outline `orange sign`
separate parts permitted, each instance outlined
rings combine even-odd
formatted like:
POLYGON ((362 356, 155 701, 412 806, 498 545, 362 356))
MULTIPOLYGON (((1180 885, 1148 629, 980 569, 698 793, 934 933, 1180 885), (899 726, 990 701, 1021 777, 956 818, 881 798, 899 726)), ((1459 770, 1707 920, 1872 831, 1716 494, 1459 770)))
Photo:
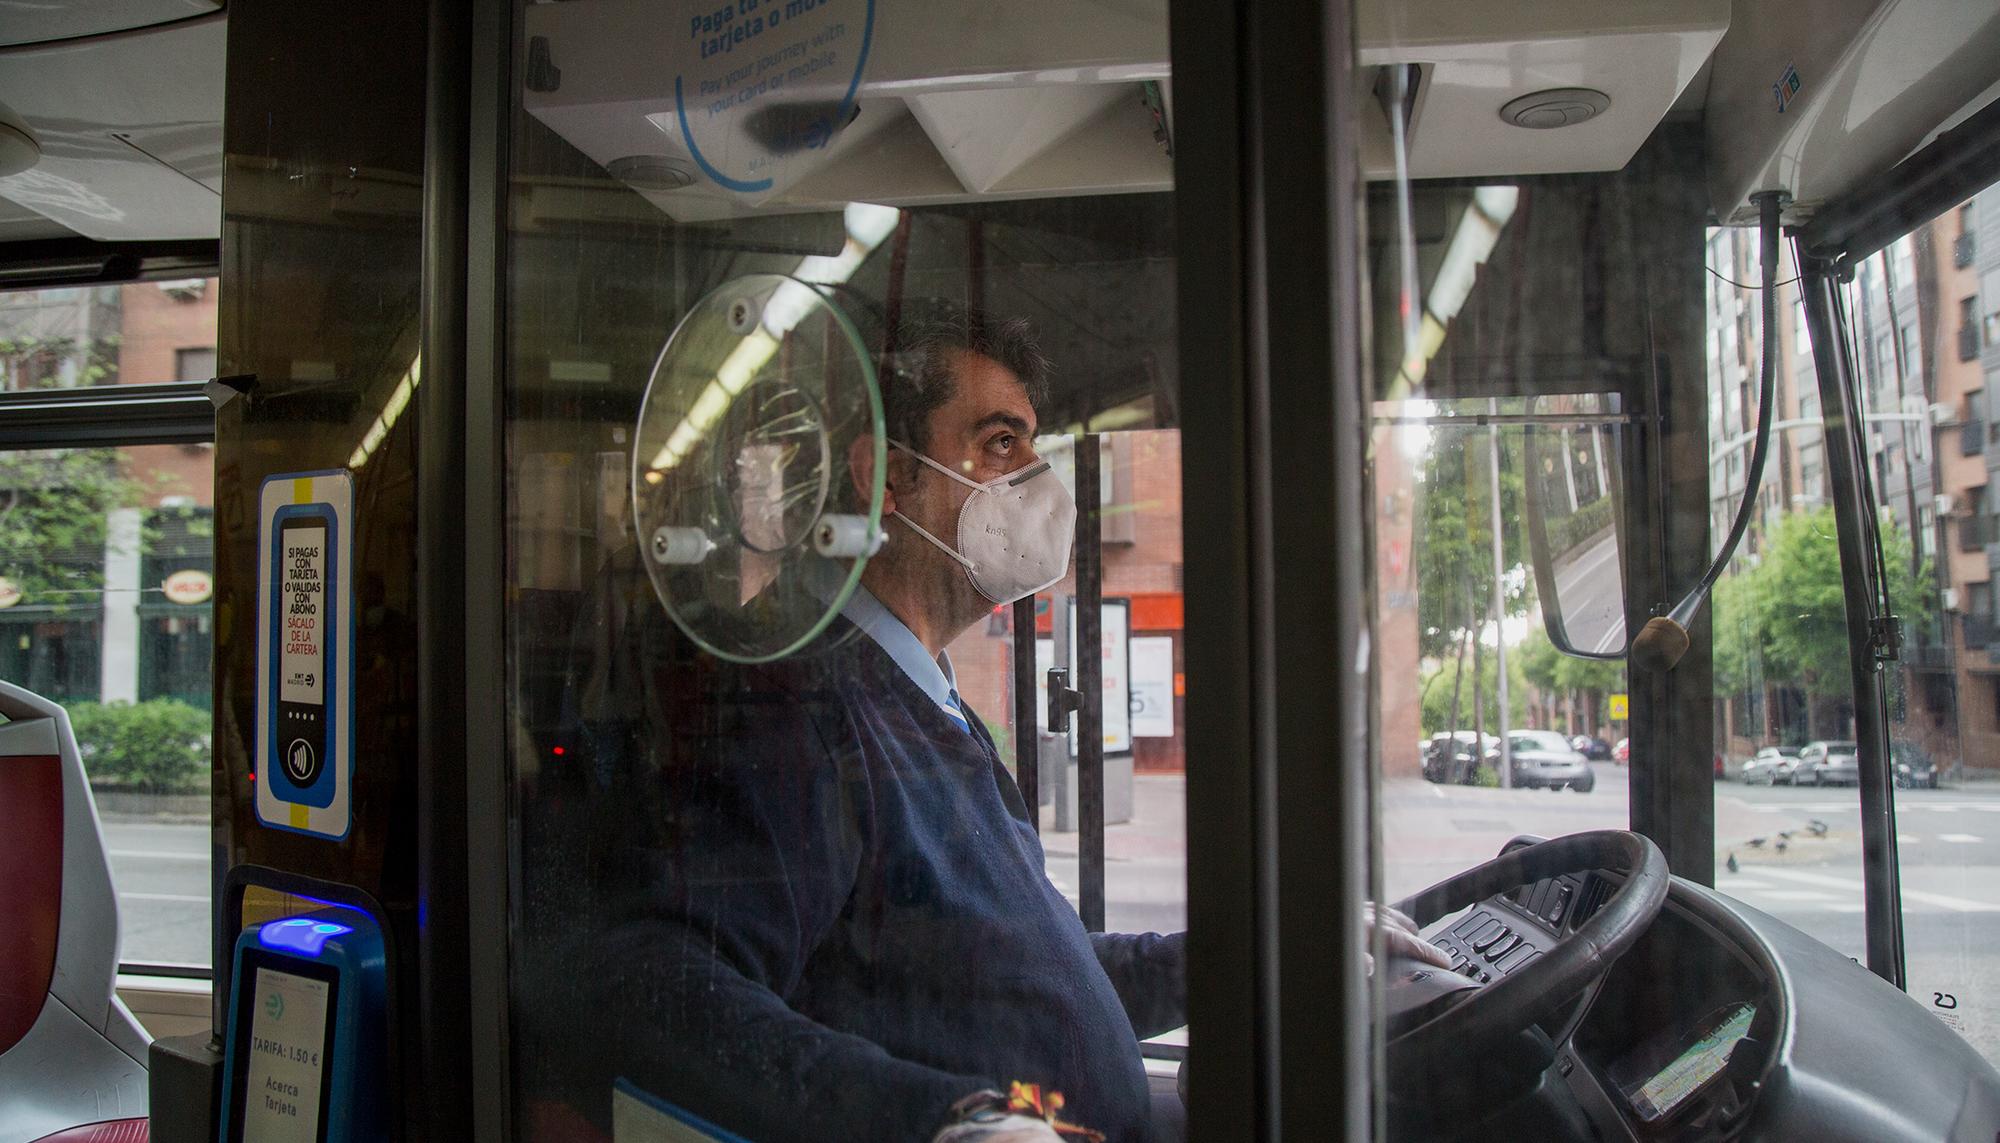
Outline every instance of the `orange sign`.
POLYGON ((169 601, 177 604, 192 605, 206 602, 211 598, 213 591, 212 577, 205 571, 189 569, 172 573, 162 584, 163 595, 169 601))

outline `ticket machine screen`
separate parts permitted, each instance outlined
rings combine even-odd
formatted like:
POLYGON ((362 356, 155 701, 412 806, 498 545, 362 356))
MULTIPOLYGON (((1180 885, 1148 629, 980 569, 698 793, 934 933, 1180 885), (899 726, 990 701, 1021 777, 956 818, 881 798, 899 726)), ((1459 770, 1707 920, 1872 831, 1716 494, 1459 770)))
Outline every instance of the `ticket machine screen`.
POLYGON ((260 964, 254 968, 252 1005, 248 1014, 249 1047, 242 1090, 240 1139, 272 1143, 319 1143, 326 1120, 323 1091, 330 1046, 328 1018, 336 983, 260 964))

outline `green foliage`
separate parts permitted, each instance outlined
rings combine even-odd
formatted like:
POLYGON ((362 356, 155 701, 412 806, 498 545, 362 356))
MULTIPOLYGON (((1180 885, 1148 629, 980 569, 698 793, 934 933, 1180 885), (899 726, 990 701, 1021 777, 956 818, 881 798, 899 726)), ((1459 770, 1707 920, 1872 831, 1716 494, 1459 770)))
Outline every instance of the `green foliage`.
POLYGON ((1498 788, 1499 784, 1498 775, 1494 767, 1482 763, 1474 771, 1469 785, 1482 788, 1498 788))
MULTIPOLYGON (((1437 425, 1417 477, 1417 512, 1414 535, 1420 653, 1427 658, 1449 658, 1469 626, 1490 621, 1494 568, 1489 430, 1465 425, 1437 425)), ((1523 519, 1519 440, 1503 432, 1500 483, 1502 563, 1511 570, 1527 566, 1525 528, 1510 525, 1523 519)), ((1525 606, 1527 576, 1506 576, 1506 608, 1511 615, 1525 606)))
POLYGON ((125 474, 119 453, 114 449, 38 450, 0 453, 0 573, 22 593, 23 603, 55 606, 59 612, 69 606, 93 604, 104 583, 104 558, 109 513, 140 503, 140 485, 125 474))
POLYGON ((1609 496, 1602 496, 1582 506, 1575 512, 1545 522, 1550 552, 1554 555, 1574 551, 1590 539, 1614 524, 1613 501, 1609 496))
POLYGON ((162 699, 133 704, 78 703, 67 708, 92 787, 161 794, 203 793, 209 787, 211 715, 178 700, 162 699))
MULTIPOLYGON (((1829 508, 1786 516, 1771 530, 1756 566, 1722 579, 1712 599, 1717 689, 1736 692, 1757 685, 1792 685, 1813 696, 1830 697, 1849 693, 1848 647, 1841 568, 1833 511, 1829 508)), ((1908 629, 1925 623, 1931 612, 1928 569, 1912 574, 1909 539, 1893 524, 1884 524, 1882 536, 1891 605, 1908 629)))
MULTIPOLYGON (((1590 705, 1596 706, 1596 718, 1587 720, 1592 724, 1601 725, 1608 720, 1608 711, 1602 707, 1606 695, 1624 690, 1626 677, 1623 662, 1585 659, 1566 655, 1557 650, 1542 628, 1534 627, 1510 653, 1510 665, 1513 658, 1520 659, 1522 678, 1542 693, 1561 696, 1573 692, 1589 696, 1590 705)), ((1579 713, 1585 713, 1580 702, 1579 713)))
POLYGON ((9 389, 63 388, 62 363, 74 359, 77 367, 70 385, 83 386, 106 384, 116 379, 118 350, 122 338, 114 334, 83 343, 74 337, 14 333, 0 335, 0 386, 9 389))
MULTIPOLYGON (((1447 656, 1437 669, 1421 678, 1420 720, 1424 735, 1429 736, 1450 729, 1452 694, 1457 662, 1455 656, 1447 656)), ((1479 686, 1484 728, 1489 735, 1497 729, 1499 706, 1496 692, 1497 674, 1496 657, 1489 648, 1481 648, 1479 686)), ((1510 647, 1508 661, 1510 725, 1517 727, 1525 725, 1527 706, 1527 681, 1519 658, 1510 647)), ((1468 654, 1459 702, 1457 730, 1470 729, 1474 723, 1474 679, 1471 660, 1468 654)))

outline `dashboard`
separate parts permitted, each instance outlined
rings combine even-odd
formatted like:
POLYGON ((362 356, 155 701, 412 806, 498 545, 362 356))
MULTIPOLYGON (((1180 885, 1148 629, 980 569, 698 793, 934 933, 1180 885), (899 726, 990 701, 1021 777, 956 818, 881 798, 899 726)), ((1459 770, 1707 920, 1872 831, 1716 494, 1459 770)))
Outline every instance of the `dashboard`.
MULTIPOLYGON (((1440 1123, 1442 1139, 1505 1138, 1510 1125, 1529 1121, 1561 1125, 1539 1137, 1609 1140, 1810 1140, 1821 1143, 1897 1140, 1993 1140, 2000 1137, 2000 1072, 1918 1002, 1841 953, 1776 919, 1706 887, 1674 877, 1663 906, 1639 941, 1569 1008, 1558 1026, 1542 1025, 1554 1057, 1540 1080, 1515 1096, 1440 1123), (1538 1119, 1521 1119, 1520 1105, 1538 1102, 1554 1109, 1538 1119)), ((1425 937, 1450 956, 1463 992, 1525 970, 1572 935, 1620 888, 1620 875, 1598 871, 1553 877, 1504 892, 1426 926, 1425 937)))
MULTIPOLYGON (((1740 1122, 1754 1103, 1758 1079, 1770 1057, 1778 1007, 1772 981, 1751 956, 1672 901, 1671 897, 1645 938, 1609 972, 1558 1050, 1557 1071, 1563 1084, 1602 1132, 1634 1139, 1704 1137, 1740 1122)), ((1481 985, 1526 968, 1589 919, 1619 886, 1616 875, 1596 872, 1544 879, 1487 900, 1441 925, 1429 940, 1453 959, 1453 970, 1481 985)))

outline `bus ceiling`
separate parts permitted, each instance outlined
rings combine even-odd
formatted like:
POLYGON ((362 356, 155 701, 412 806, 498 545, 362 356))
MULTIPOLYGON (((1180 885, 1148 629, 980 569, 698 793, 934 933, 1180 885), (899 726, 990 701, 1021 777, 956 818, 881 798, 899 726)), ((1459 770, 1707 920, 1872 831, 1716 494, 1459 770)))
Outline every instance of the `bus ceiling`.
MULTIPOLYGON (((525 110, 655 207, 682 222, 823 210, 856 200, 907 206, 1169 190, 1174 103, 1165 0, 1113 5, 1034 0, 977 9, 977 35, 963 34, 968 6, 877 0, 859 78, 821 75, 811 60, 761 60, 751 41, 715 40, 714 50, 742 57, 739 85, 675 95, 675 54, 705 49, 654 0, 588 0, 527 6, 522 62, 525 110), (706 173, 681 118, 706 114, 742 85, 781 80, 798 95, 767 115, 741 117, 736 144, 772 152, 768 185, 730 189, 706 173), (828 121, 823 139, 788 120, 828 121)), ((1796 224, 1886 170, 1997 94, 1991 61, 2000 57, 2000 7, 1958 0, 1890 0, 1867 6, 1820 0, 1801 6, 1674 0, 1611 13, 1594 0, 1430 5, 1418 16, 1394 0, 1362 0, 1357 9, 1358 82, 1375 87, 1387 73, 1406 75, 1404 171, 1413 179, 1492 178, 1623 169, 1673 110, 1703 118, 1710 207, 1726 223, 1750 220, 1749 194, 1776 185, 1794 195, 1785 221, 1796 224)), ((0 35, 0 132, 30 165, 0 178, 0 243, 80 236, 99 242, 217 238, 220 228, 223 8, 174 0, 134 0, 116 5, 55 2, 11 21, 0 35)), ((524 189, 527 217, 596 217, 613 196, 571 186, 524 189)), ((1391 179, 1399 167, 1386 103, 1370 99, 1360 133, 1364 173, 1391 179)), ((411 187, 326 186, 391 213, 417 208, 411 187)), ((352 185, 380 181, 364 166, 342 173, 352 185)))

